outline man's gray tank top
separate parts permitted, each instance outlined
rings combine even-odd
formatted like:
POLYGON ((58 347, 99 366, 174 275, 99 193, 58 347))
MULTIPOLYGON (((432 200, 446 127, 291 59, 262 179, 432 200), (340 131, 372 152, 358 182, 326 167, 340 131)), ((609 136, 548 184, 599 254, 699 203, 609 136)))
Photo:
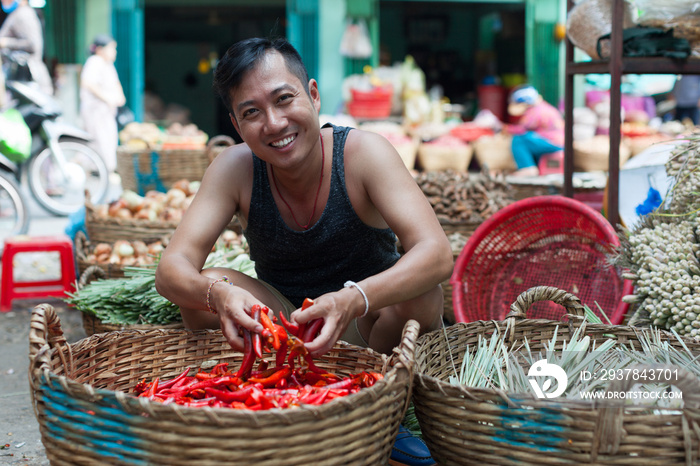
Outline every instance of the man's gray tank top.
POLYGON ((252 194, 247 228, 244 232, 250 248, 250 257, 254 261, 258 278, 273 286, 299 308, 306 297, 313 299, 325 293, 341 289, 347 280, 358 281, 385 270, 395 264, 400 256, 397 251, 395 234, 389 229, 377 229, 363 223, 353 209, 346 188, 344 168, 344 148, 347 135, 351 128, 333 126, 333 153, 330 191, 327 204, 319 220, 306 231, 295 231, 288 227, 282 218, 273 198, 265 162, 253 155, 254 168, 252 194))

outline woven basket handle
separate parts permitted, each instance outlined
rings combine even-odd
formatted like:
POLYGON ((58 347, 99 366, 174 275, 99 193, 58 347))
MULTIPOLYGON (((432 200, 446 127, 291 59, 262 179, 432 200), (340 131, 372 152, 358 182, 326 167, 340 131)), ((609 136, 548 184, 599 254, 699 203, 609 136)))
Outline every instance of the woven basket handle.
POLYGON ((75 251, 76 257, 80 260, 87 260, 87 254, 88 250, 89 242, 85 234, 81 229, 76 234, 74 239, 75 245, 75 251))
POLYGON ((411 399, 412 382, 414 377, 415 362, 416 344, 419 335, 420 325, 416 320, 408 320, 403 328, 402 339, 399 345, 393 349, 393 355, 387 360, 387 364, 395 361, 392 371, 395 371, 395 376, 397 381, 403 381, 408 380, 409 391, 404 408, 404 413, 409 406, 411 399))
POLYGON ((80 277, 78 283, 78 289, 81 289, 87 285, 92 279, 97 278, 105 278, 106 274, 104 270, 100 267, 96 265, 92 265, 87 267, 80 277))
MULTIPOLYGON (((40 371, 42 367, 48 367, 50 362, 49 353, 52 348, 57 347, 66 346, 66 341, 61 327, 60 320, 53 307, 49 304, 38 304, 32 311, 30 324, 29 343, 29 374, 30 382, 33 386, 34 382, 40 380, 40 371)), ((66 362, 61 352, 64 365, 67 367, 66 362)))
MULTIPOLYGON (((600 409, 596 431, 592 443, 592 460, 596 461, 596 454, 616 454, 619 448, 622 437, 625 433, 623 429, 624 405, 624 399, 615 399, 617 403, 613 406, 600 409)), ((632 366, 630 370, 647 371, 670 371, 671 377, 668 383, 677 387, 682 393, 682 398, 684 406, 684 411, 691 410, 696 414, 700 409, 700 393, 698 389, 700 381, 696 375, 687 370, 680 367, 668 364, 644 364, 632 366)), ((608 392, 616 393, 627 392, 636 384, 641 382, 631 377, 627 377, 620 380, 616 379, 611 382, 608 392)), ((683 412, 683 420, 684 444, 686 452, 686 461, 688 465, 692 464, 692 440, 690 436, 691 427, 687 426, 688 420, 683 412)))
POLYGON ((220 146, 227 147, 235 144, 235 140, 229 136, 225 135, 218 135, 211 138, 207 143, 206 147, 206 151, 207 157, 210 163, 211 163, 218 154, 214 155, 213 150, 215 147, 220 146))
POLYGON ((585 310, 579 298, 572 294, 558 288, 549 286, 537 286, 529 289, 519 295, 516 300, 510 307, 511 311, 505 318, 525 318, 527 311, 536 302, 549 300, 565 307, 568 313, 580 317, 585 316, 585 310))

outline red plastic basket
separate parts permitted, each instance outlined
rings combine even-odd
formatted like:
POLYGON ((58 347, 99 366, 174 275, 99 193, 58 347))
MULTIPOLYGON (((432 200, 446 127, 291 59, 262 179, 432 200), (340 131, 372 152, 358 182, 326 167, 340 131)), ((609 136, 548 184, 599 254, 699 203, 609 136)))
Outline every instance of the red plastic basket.
POLYGON ((391 115, 393 90, 392 86, 384 86, 374 88, 368 91, 362 91, 355 89, 351 89, 352 100, 347 103, 348 114, 356 118, 380 119, 389 117, 391 115))
MULTIPOLYGON (((633 285, 631 281, 621 279, 619 270, 609 264, 608 256, 619 243, 615 230, 601 214, 579 201, 562 196, 535 196, 520 200, 496 212, 478 227, 469 239, 457 259, 450 282, 453 288, 453 306, 456 322, 470 322, 480 320, 503 320, 511 305, 521 293, 534 286, 554 286, 574 294, 600 317, 599 305, 613 324, 621 324, 629 305, 621 301, 622 296, 632 293, 633 285)), ((534 303, 528 314, 529 318, 561 319, 565 312, 564 308, 549 301, 534 303)))

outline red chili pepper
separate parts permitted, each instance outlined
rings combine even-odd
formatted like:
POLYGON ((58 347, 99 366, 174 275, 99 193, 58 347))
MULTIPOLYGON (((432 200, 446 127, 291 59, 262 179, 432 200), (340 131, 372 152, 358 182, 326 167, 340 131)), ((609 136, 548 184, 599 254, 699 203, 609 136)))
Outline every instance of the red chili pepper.
POLYGON ((250 395, 253 391, 258 388, 254 385, 250 385, 235 391, 222 390, 210 387, 205 389, 207 395, 215 397, 221 401, 228 403, 234 402, 235 401, 239 402, 243 402, 248 399, 250 395))
POLYGON ((159 380, 159 378, 155 378, 155 379, 149 386, 146 391, 145 391, 138 396, 151 398, 155 395, 158 388, 159 380))
POLYGON ((260 321, 264 328, 271 333, 272 340, 271 344, 274 350, 279 350, 280 346, 280 341, 277 329, 275 325, 270 319, 266 311, 269 309, 265 307, 260 314, 260 321))
POLYGON ((133 390, 136 395, 139 395, 145 391, 148 387, 148 382, 147 384, 145 377, 144 379, 140 381, 135 385, 133 390))
POLYGON ((319 405, 323 403, 328 394, 328 390, 323 389, 316 393, 311 393, 305 396, 298 401, 301 403, 313 405, 319 405))
POLYGON ((316 337, 320 331, 324 323, 324 319, 318 318, 307 323, 306 329, 305 329, 304 333, 299 336, 305 342, 313 341, 316 337))
MULTIPOLYGON (((309 325, 309 322, 305 323, 300 323, 299 326, 299 330, 296 336, 297 336, 303 340, 306 341, 302 336, 306 335, 307 329, 309 325)), ((305 298, 303 302, 301 307, 301 311, 305 310, 314 304, 313 300, 309 298, 305 298)))
POLYGON ((280 369, 271 375, 267 377, 263 378, 252 378, 252 377, 247 380, 250 382, 263 384, 261 385, 266 388, 275 386, 280 380, 284 380, 290 375, 292 371, 289 367, 285 366, 280 369))
POLYGON ((306 309, 314 304, 314 302, 313 300, 309 298, 305 298, 302 304, 301 309, 302 311, 306 309))
POLYGON ((269 361, 262 359, 258 364, 258 366, 257 371, 259 372, 268 370, 269 363, 267 362, 269 361))
POLYGON ((160 383, 159 389, 167 389, 172 387, 176 384, 185 379, 190 370, 189 366, 180 375, 175 378, 161 384, 160 383))
MULTIPOLYGON (((263 358, 262 347, 262 342, 260 333, 254 332, 252 334, 253 353, 259 358, 263 358)), ((253 305, 251 310, 253 319, 254 320, 259 323, 261 322, 261 306, 257 304, 253 305)))
POLYGON ((251 332, 246 329, 243 329, 244 347, 244 355, 243 360, 239 369, 236 373, 235 376, 240 378, 247 379, 252 369, 253 365, 255 361, 255 355, 252 348, 252 339, 251 332))
POLYGON ((348 377, 340 381, 326 386, 325 389, 348 389, 352 386, 354 382, 352 378, 348 377))
POLYGON ((280 347, 277 352, 276 357, 276 364, 277 366, 281 366, 285 364, 287 357, 288 347, 287 340, 285 340, 280 342, 280 347))
POLYGON ((299 332, 299 325, 295 323, 288 321, 283 312, 280 312, 280 319, 283 325, 289 333, 295 336, 298 336, 299 332))

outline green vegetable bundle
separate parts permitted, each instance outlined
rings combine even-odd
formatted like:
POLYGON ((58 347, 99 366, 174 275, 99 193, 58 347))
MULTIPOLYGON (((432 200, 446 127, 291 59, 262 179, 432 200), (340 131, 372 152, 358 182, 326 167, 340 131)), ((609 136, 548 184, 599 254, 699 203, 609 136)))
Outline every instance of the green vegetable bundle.
MULTIPOLYGON (((85 313, 93 315, 105 324, 134 325, 150 324, 163 325, 181 321, 179 307, 158 294, 155 288, 155 279, 156 264, 145 267, 124 267, 124 278, 94 280, 73 293, 64 301, 85 313)), ((208 256, 205 267, 224 267, 239 271, 256 278, 253 260, 239 247, 217 249, 208 256)))

